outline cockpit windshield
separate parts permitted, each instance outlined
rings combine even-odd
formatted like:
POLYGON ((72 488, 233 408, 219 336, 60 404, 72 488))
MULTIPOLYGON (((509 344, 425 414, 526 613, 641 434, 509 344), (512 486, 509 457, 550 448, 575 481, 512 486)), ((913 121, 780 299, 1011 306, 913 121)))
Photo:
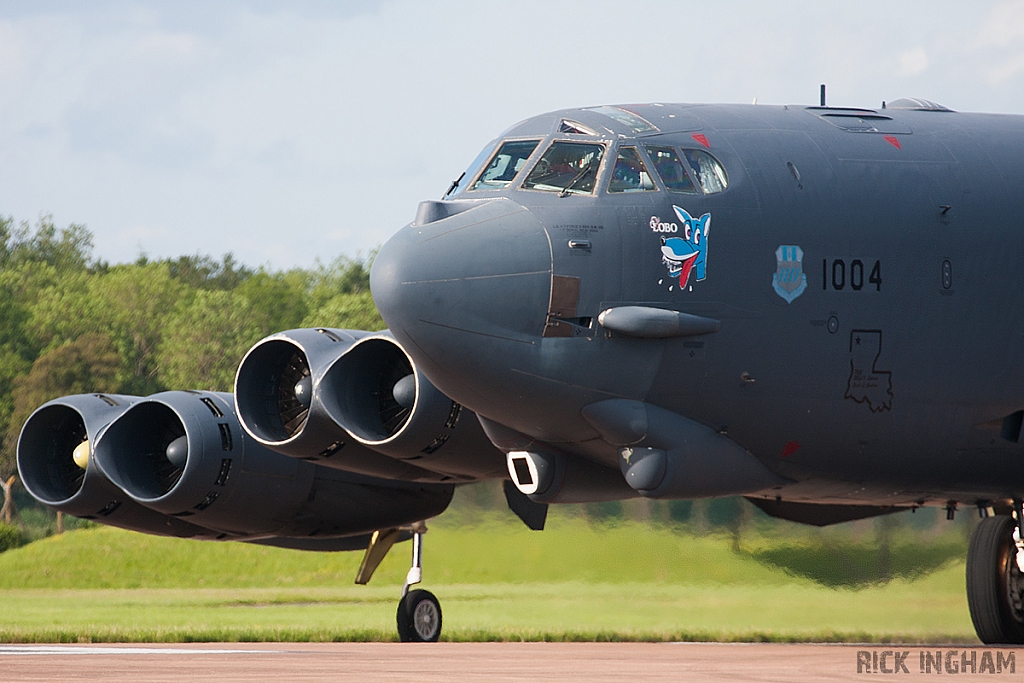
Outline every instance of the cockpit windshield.
POLYGON ((647 151, 651 158, 656 171, 669 191, 690 194, 699 194, 696 189, 677 153, 672 147, 646 146, 647 151))
POLYGON ((503 189, 509 186, 517 173, 525 165, 528 158, 540 142, 539 140, 517 140, 504 142, 474 184, 469 188, 470 190, 503 189))
POLYGON ((728 185, 728 177, 722 164, 707 151, 691 149, 681 149, 686 162, 685 167, 675 148, 669 147, 646 145, 646 149, 652 160, 655 169, 669 191, 690 194, 714 194, 724 191, 728 185))
POLYGON ((599 106, 587 110, 602 114, 617 121, 630 129, 633 133, 638 134, 656 132, 659 130, 649 122, 641 117, 633 113, 618 107, 606 106, 599 106))
POLYGON ((523 185, 523 189, 529 189, 558 192, 563 195, 592 193, 604 150, 602 145, 596 144, 569 142, 553 142, 530 173, 523 185))
POLYGON ((620 147, 608 188, 608 193, 624 193, 629 192, 652 191, 657 189, 644 163, 635 147, 620 147))
POLYGON ((454 180, 444 196, 446 198, 454 193, 456 195, 460 194, 468 188, 470 182, 475 179, 480 172, 484 165, 490 158, 497 144, 496 140, 487 144, 481 151, 462 175, 458 179, 454 180), (462 182, 465 178, 466 182, 462 182))
POLYGON ((685 149, 684 153, 695 176, 706 194, 711 194, 721 192, 727 188, 728 180, 725 170, 717 160, 705 151, 685 149))

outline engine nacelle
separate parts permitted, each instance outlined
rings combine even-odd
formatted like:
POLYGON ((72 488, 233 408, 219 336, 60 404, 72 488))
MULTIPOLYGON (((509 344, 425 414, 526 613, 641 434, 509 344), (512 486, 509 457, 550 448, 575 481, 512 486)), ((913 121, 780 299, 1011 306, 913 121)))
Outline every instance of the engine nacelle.
POLYGON ((446 477, 382 455, 359 444, 323 408, 317 388, 324 373, 360 339, 370 333, 317 328, 292 330, 272 335, 255 344, 242 360, 236 376, 235 399, 238 417, 245 431, 261 444, 280 453, 331 467, 373 476, 410 481, 443 481, 446 477))
POLYGON ((485 435, 475 414, 441 393, 415 365, 409 356, 388 332, 358 339, 327 368, 315 389, 318 399, 327 414, 359 442, 376 451, 438 472, 472 478, 504 477, 505 457, 485 435))
POLYGON ((207 529, 159 513, 135 502, 110 482, 95 460, 94 449, 99 437, 111 422, 138 401, 139 397, 99 394, 84 394, 64 397, 45 403, 31 415, 22 428, 17 449, 17 459, 20 478, 31 495, 41 502, 60 512, 118 527, 159 535, 183 537, 212 537, 217 534, 207 529))
POLYGON ((239 537, 321 537, 346 536, 411 523, 439 514, 447 507, 453 493, 453 486, 385 481, 322 467, 267 449, 244 432, 236 418, 231 394, 203 392, 164 392, 139 401, 123 412, 104 432, 95 446, 95 458, 105 474, 135 501, 161 513, 239 537))

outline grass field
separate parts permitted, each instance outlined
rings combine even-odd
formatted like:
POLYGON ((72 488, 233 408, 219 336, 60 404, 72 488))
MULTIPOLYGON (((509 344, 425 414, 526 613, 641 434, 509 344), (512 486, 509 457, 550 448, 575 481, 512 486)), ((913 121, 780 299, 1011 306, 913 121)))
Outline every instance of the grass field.
MULTIPOLYGON (((436 525, 426 536, 424 587, 438 595, 444 610, 444 638, 451 640, 703 640, 975 642, 964 595, 963 535, 951 534, 921 542, 906 534, 893 538, 886 552, 854 536, 780 538, 754 530, 737 541, 729 536, 694 536, 675 529, 630 522, 608 527, 565 518, 540 534, 502 521, 436 525)), ((409 544, 396 546, 367 588, 351 585, 361 556, 357 553, 306 553, 232 543, 219 544, 157 538, 103 527, 64 533, 0 555, 0 642, 276 640, 394 640, 394 609, 408 564, 409 544)))

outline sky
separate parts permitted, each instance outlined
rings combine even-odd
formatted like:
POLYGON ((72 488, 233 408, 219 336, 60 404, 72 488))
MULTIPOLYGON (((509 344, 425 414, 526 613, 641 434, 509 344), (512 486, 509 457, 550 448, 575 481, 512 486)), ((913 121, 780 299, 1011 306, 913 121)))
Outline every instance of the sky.
POLYGON ((282 269, 368 253, 414 217, 418 201, 439 197, 488 141, 519 120, 549 110, 629 101, 817 104, 819 83, 827 83, 829 105, 872 106, 904 96, 929 98, 956 110, 1024 114, 1024 0, 895 2, 885 7, 830 0, 566 2, 558 0, 341 2, 242 0, 165 2, 0 0, 0 215, 32 223, 50 213, 58 225, 85 224, 95 237, 95 256, 111 262, 229 252, 246 265, 282 269))

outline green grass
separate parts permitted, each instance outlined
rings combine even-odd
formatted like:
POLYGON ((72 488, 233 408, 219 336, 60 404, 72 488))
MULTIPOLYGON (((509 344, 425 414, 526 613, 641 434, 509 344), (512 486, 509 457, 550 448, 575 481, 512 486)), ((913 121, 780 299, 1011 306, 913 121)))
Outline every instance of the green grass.
MULTIPOLYGON (((430 587, 441 597, 445 614, 445 638, 449 640, 607 640, 898 641, 903 642, 974 641, 961 599, 948 594, 945 584, 958 582, 958 577, 940 576, 923 586, 893 586, 856 593, 804 586, 785 586, 767 591, 757 587, 633 584, 529 583, 504 586, 459 584, 430 587)), ((394 640, 395 587, 274 589, 168 589, 49 591, 31 590, 9 591, 4 597, 4 625, 0 627, 0 639, 6 642, 151 641, 303 641, 394 640)))
MULTIPOLYGON (((463 527, 452 523, 434 525, 425 540, 425 586, 439 596, 444 610, 446 640, 678 640, 975 642, 964 595, 962 537, 954 534, 924 542, 901 536, 893 540, 887 553, 853 535, 836 538, 811 534, 777 539, 756 531, 744 535, 737 549, 729 536, 693 536, 667 528, 629 522, 614 526, 591 526, 580 520, 559 519, 541 534, 496 520, 463 527)), ((408 564, 409 544, 396 546, 367 588, 351 585, 361 556, 357 553, 306 553, 234 543, 223 544, 158 538, 107 528, 90 528, 67 533, 0 554, 0 642, 394 640, 394 608, 408 564)))
MULTIPOLYGON (((762 583, 778 585, 792 580, 784 572, 768 570, 754 558, 734 553, 726 540, 718 537, 699 538, 634 523, 611 527, 593 527, 577 520, 540 533, 527 530, 524 526, 495 523, 464 527, 434 527, 425 538, 426 577, 435 585, 456 583, 579 582, 606 583, 745 583, 751 572, 757 573, 762 583)), ((225 588, 335 586, 351 585, 362 556, 358 553, 308 553, 237 543, 217 543, 163 538, 99 527, 54 536, 0 555, 0 588, 150 588, 221 587, 225 588)), ((374 584, 401 584, 409 565, 410 544, 396 545, 374 577, 374 584)))

